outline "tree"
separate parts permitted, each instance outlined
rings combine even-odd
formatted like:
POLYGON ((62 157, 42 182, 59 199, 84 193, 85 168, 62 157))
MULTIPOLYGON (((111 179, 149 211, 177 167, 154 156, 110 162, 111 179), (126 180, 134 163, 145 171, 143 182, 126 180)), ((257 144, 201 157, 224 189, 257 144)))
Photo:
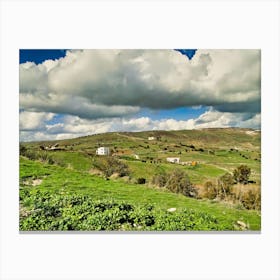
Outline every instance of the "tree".
POLYGON ((107 178, 111 176, 114 173, 118 173, 120 177, 122 177, 128 175, 129 175, 129 169, 127 165, 123 162, 115 158, 111 157, 106 157, 99 165, 98 163, 98 168, 104 173, 107 178))
POLYGON ((164 187, 167 181, 167 175, 164 169, 160 168, 160 166, 157 166, 156 168, 156 172, 154 176, 153 176, 151 181, 153 185, 155 185, 159 187, 164 187))
POLYGON ((216 185, 211 181, 206 181, 203 187, 204 189, 204 197, 208 198, 209 199, 214 199, 218 196, 219 192, 219 191, 216 185))
POLYGON ((233 175, 234 179, 236 183, 248 184, 250 173, 251 175, 251 170, 248 166, 244 165, 241 165, 234 170, 233 175))
POLYGON ((234 183, 234 179, 232 175, 229 173, 227 173, 218 178, 218 185, 219 193, 222 198, 224 198, 228 195, 231 194, 232 187, 234 183))
POLYGON ((176 193, 180 193, 186 196, 192 197, 196 197, 197 195, 197 190, 192 184, 187 174, 186 173, 179 169, 174 169, 170 175, 168 177, 165 187, 171 191, 176 193))

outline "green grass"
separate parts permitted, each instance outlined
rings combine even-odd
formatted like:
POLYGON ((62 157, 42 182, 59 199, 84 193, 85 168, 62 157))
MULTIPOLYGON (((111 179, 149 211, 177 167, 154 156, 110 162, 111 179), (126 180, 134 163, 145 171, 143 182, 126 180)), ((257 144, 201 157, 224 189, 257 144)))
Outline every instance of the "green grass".
MULTIPOLYGON (((180 195, 140 185, 129 184, 119 181, 106 180, 89 174, 85 171, 73 170, 58 166, 45 164, 20 157, 20 182, 21 188, 36 190, 48 191, 55 194, 65 195, 72 194, 87 195, 93 199, 113 199, 117 201, 124 201, 140 207, 148 203, 153 205, 157 211, 160 211, 175 207, 179 211, 186 209, 197 211, 215 216, 220 223, 226 228, 233 225, 238 220, 243 221, 249 224, 251 230, 260 230, 260 214, 258 211, 240 210, 221 203, 215 203, 208 201, 203 201, 190 198, 180 195), (42 178, 41 185, 32 187, 24 184, 24 180, 31 177, 34 178, 42 178)), ((210 166, 203 167, 210 170, 213 174, 217 171, 210 166)), ((149 169, 136 168, 137 172, 141 169, 150 172, 149 169)))
POLYGON ((92 166, 92 162, 91 158, 87 156, 83 153, 79 152, 65 152, 61 151, 59 152, 49 152, 49 153, 54 160, 60 163, 63 163, 65 166, 76 169, 77 170, 89 170, 92 166))

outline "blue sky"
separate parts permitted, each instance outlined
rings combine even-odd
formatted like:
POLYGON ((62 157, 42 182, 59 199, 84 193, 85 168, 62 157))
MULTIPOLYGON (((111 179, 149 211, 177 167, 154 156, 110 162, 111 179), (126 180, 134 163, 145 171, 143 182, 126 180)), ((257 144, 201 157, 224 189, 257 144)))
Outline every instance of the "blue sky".
POLYGON ((39 64, 49 59, 53 60, 58 59, 65 56, 66 53, 66 49, 23 49, 19 50, 19 57, 20 63, 31 62, 35 62, 33 63, 39 64))
POLYGON ((166 130, 189 129, 212 127, 226 127, 230 126, 256 128, 260 128, 260 52, 256 50, 208 50, 186 49, 164 50, 107 50, 23 49, 19 52, 20 76, 20 137, 22 141, 71 138, 89 134, 115 131, 166 130))

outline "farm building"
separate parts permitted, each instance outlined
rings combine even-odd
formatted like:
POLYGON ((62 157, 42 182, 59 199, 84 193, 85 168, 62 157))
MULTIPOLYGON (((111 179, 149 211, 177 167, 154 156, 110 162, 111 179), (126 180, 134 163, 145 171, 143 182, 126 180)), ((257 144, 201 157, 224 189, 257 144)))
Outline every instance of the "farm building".
POLYGON ((150 141, 155 140, 160 141, 161 139, 161 137, 159 136, 149 136, 148 139, 150 141))
POLYGON ((170 157, 166 158, 167 162, 174 163, 179 163, 180 162, 180 158, 178 157, 170 157))
POLYGON ((96 150, 96 154, 99 155, 109 155, 110 154, 110 150, 109 147, 100 147, 96 150))

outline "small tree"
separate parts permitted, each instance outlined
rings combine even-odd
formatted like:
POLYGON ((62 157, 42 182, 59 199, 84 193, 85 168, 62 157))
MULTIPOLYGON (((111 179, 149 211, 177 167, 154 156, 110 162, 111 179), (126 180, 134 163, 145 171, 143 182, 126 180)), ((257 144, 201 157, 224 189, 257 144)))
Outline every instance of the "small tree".
POLYGON ((208 198, 209 199, 214 199, 218 196, 219 192, 219 191, 216 185, 211 181, 206 181, 204 185, 203 184, 204 193, 204 197, 208 198))
POLYGON ((158 170, 160 171, 156 171, 158 172, 153 176, 151 181, 153 185, 155 185, 159 187, 164 187, 167 181, 167 174, 162 170, 158 170))
POLYGON ((234 179, 236 183, 247 184, 249 180, 249 177, 251 173, 251 169, 246 165, 241 165, 234 170, 233 175, 234 179))
POLYGON ((173 192, 178 193, 180 193, 186 196, 192 197, 196 197, 197 195, 197 190, 192 184, 187 174, 181 170, 180 169, 176 169, 172 171, 172 172, 169 176, 165 186, 166 186, 166 188, 173 192))
POLYGON ((218 182, 219 194, 221 197, 221 198, 225 198, 227 195, 231 194, 232 187, 234 183, 234 179, 232 175, 229 173, 227 173, 218 178, 218 182))
POLYGON ((129 169, 127 165, 123 162, 115 158, 111 157, 106 157, 102 163, 98 164, 98 166, 97 167, 104 173, 106 177, 110 177, 113 173, 118 173, 120 177, 122 177, 128 175, 129 175, 129 169))

